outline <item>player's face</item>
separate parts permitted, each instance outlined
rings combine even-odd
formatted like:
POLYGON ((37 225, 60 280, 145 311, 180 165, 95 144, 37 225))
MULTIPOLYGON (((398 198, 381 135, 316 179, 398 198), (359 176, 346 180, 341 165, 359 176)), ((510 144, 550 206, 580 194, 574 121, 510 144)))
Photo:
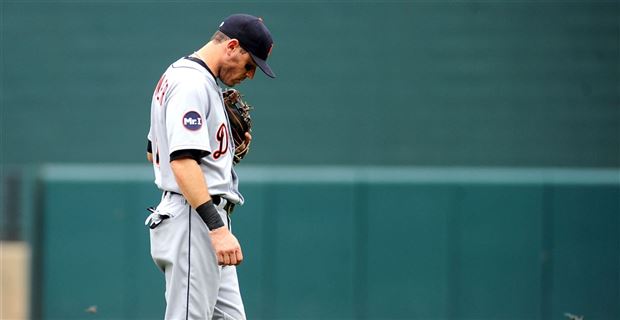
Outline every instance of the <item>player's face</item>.
POLYGON ((219 78, 226 86, 232 87, 242 82, 247 78, 253 79, 257 67, 249 53, 237 46, 230 56, 230 57, 220 70, 219 78))

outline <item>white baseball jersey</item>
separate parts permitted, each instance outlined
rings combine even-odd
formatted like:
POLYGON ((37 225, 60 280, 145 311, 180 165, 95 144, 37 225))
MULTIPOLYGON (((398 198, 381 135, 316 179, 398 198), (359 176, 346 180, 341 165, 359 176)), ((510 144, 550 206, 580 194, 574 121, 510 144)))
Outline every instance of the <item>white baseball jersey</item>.
POLYGON ((232 202, 242 204, 244 199, 238 190, 238 180, 233 168, 234 145, 220 87, 211 73, 201 65, 193 61, 183 58, 172 64, 161 77, 153 94, 151 106, 151 122, 148 138, 152 145, 155 182, 159 189, 181 193, 170 166, 170 154, 176 151, 190 149, 206 151, 210 153, 199 161, 210 195, 220 195, 232 202))

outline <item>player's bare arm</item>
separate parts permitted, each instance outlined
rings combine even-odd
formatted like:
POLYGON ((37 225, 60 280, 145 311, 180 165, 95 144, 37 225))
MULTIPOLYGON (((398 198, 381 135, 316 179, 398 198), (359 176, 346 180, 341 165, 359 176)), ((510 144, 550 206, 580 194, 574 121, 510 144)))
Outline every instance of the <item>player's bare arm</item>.
POLYGON ((146 154, 146 158, 148 162, 152 163, 153 161, 153 156, 151 152, 147 152, 146 154))
POLYGON ((171 161, 171 168, 181 191, 185 198, 193 208, 196 208, 205 202, 211 199, 211 198, 208 192, 208 188, 203 176, 201 169, 196 161, 191 158, 183 158, 171 161))
MULTIPOLYGON (((195 160, 191 158, 184 158, 171 161, 171 168, 181 191, 185 198, 193 208, 197 208, 211 199, 201 168, 195 160)), ((210 230, 210 237, 220 265, 237 265, 242 262, 243 257, 239 242, 233 234, 224 226, 210 230)))

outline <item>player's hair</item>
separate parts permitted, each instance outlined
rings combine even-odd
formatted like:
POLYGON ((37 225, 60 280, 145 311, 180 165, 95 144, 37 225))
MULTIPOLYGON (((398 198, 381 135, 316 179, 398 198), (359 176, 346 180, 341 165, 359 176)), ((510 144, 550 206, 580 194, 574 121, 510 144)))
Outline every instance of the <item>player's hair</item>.
MULTIPOLYGON (((218 29, 212 36, 210 40, 216 43, 221 43, 224 41, 230 40, 230 37, 229 37, 220 31, 218 29)), ((244 53, 247 51, 241 47, 239 47, 242 53, 244 53)))
POLYGON ((220 31, 218 29, 213 35, 210 40, 215 42, 216 43, 220 43, 224 41, 226 41, 230 39, 230 37, 229 37, 220 31))

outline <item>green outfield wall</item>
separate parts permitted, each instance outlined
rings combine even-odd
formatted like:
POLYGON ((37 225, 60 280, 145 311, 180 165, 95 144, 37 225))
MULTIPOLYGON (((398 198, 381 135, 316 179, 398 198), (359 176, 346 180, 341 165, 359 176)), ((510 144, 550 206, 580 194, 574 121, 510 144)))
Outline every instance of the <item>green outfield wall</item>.
MULTIPOLYGON (((620 172, 616 170, 586 170, 369 167, 265 167, 250 166, 238 168, 247 202, 233 213, 233 228, 243 246, 245 260, 238 270, 249 319, 562 319, 565 313, 584 315, 586 319, 618 319, 620 315, 620 172)), ((35 215, 32 318, 38 319, 161 319, 164 308, 164 279, 149 257, 148 229, 142 224, 147 214, 145 208, 158 202, 160 195, 151 182, 151 169, 145 166, 45 166, 39 174, 35 215), (97 314, 84 311, 97 305, 97 314)))

